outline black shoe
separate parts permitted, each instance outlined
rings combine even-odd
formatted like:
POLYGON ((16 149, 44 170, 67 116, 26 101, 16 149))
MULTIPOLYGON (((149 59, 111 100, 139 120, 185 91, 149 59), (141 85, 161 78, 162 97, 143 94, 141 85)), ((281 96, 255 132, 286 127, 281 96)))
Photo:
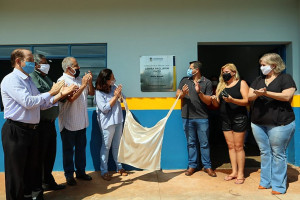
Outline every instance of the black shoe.
POLYGON ((61 184, 58 184, 55 182, 51 184, 43 184, 43 187, 44 191, 47 191, 56 190, 54 191, 58 190, 65 189, 66 186, 61 184))
POLYGON ((31 196, 27 196, 22 199, 24 200, 32 200, 32 196, 30 195, 31 196))
POLYGON ((41 191, 37 197, 36 196, 36 200, 44 200, 43 192, 41 191))
POLYGON ((73 186, 77 184, 76 179, 75 181, 74 177, 67 177, 66 180, 68 185, 73 186))
POLYGON ((92 180, 92 177, 86 174, 82 174, 80 175, 76 175, 76 178, 79 179, 85 180, 89 181, 92 180))

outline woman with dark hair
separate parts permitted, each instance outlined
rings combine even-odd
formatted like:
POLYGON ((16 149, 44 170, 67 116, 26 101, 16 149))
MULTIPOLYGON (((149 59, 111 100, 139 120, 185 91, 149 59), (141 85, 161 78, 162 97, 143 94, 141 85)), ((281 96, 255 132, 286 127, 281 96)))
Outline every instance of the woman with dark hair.
POLYGON ((112 179, 108 171, 108 166, 107 166, 110 147, 112 146, 112 150, 113 158, 116 164, 117 171, 120 175, 124 176, 128 175, 126 171, 122 168, 122 164, 118 160, 118 153, 120 141, 122 133, 122 128, 123 118, 121 105, 119 101, 122 97, 122 85, 116 86, 115 83, 115 79, 114 75, 110 69, 103 69, 99 74, 97 78, 96 85, 96 91, 95 100, 97 107, 96 111, 97 113, 97 119, 99 124, 102 131, 102 144, 100 153, 101 159, 100 170, 101 168, 101 175, 103 179, 108 181, 112 179))
POLYGON ((282 194, 286 192, 287 176, 287 164, 286 149, 295 131, 295 116, 291 104, 296 89, 296 85, 292 77, 288 74, 282 73, 285 69, 285 65, 281 57, 275 53, 269 53, 262 56, 259 61, 263 76, 257 77, 251 85, 248 96, 249 100, 253 102, 251 105, 252 112, 251 117, 251 123, 252 131, 261 153, 261 167, 260 184, 258 189, 265 189, 272 188, 272 194, 282 194))

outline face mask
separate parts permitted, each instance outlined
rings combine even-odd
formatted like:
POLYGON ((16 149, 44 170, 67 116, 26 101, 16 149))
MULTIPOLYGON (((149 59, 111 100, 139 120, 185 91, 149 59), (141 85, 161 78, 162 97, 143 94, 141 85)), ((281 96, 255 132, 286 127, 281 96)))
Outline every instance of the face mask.
POLYGON ((192 71, 194 70, 189 68, 187 71, 187 76, 190 78, 197 73, 197 72, 193 74, 192 71))
POLYGON ((226 82, 230 80, 232 76, 230 73, 223 73, 222 76, 224 81, 226 82))
POLYGON ((44 73, 47 74, 48 74, 50 67, 50 65, 48 64, 39 64, 40 66, 39 70, 44 73))
POLYGON ((218 81, 212 81, 212 86, 217 86, 218 85, 218 81))
POLYGON ((110 82, 111 87, 112 86, 115 85, 116 81, 115 78, 114 80, 110 82))
POLYGON ((260 68, 263 74, 264 75, 265 75, 269 74, 272 70, 271 66, 269 65, 267 66, 261 66, 260 68))
MULTIPOLYGON (((79 69, 74 69, 72 68, 74 70, 76 71, 73 73, 73 72, 71 72, 73 76, 74 75, 75 78, 77 78, 80 75, 80 70, 79 69)), ((71 68, 71 67, 70 67, 71 68)))
POLYGON ((26 66, 22 67, 23 71, 27 73, 28 74, 32 73, 34 71, 35 67, 35 62, 27 62, 26 60, 25 65, 26 66))

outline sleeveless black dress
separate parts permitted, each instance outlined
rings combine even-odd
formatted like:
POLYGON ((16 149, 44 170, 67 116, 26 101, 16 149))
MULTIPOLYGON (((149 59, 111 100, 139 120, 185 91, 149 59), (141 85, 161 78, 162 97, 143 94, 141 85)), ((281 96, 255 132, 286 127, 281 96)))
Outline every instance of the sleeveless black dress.
MULTIPOLYGON (((247 111, 246 106, 240 106, 236 104, 227 102, 223 99, 221 94, 219 95, 220 103, 220 113, 222 121, 222 129, 223 131, 227 131, 232 130, 236 132, 242 132, 246 130, 248 122, 247 111)), ((239 80, 233 87, 224 89, 230 96, 236 99, 243 99, 242 95, 240 91, 241 84, 241 80, 239 80)))

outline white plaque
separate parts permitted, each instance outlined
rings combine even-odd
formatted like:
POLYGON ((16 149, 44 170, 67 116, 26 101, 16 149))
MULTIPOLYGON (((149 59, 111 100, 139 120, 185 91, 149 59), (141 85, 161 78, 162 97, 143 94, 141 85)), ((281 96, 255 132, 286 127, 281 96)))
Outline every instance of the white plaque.
POLYGON ((175 91, 176 87, 176 73, 175 60, 175 56, 171 55, 164 55, 160 56, 141 56, 140 59, 141 90, 143 92, 156 92, 175 91))

